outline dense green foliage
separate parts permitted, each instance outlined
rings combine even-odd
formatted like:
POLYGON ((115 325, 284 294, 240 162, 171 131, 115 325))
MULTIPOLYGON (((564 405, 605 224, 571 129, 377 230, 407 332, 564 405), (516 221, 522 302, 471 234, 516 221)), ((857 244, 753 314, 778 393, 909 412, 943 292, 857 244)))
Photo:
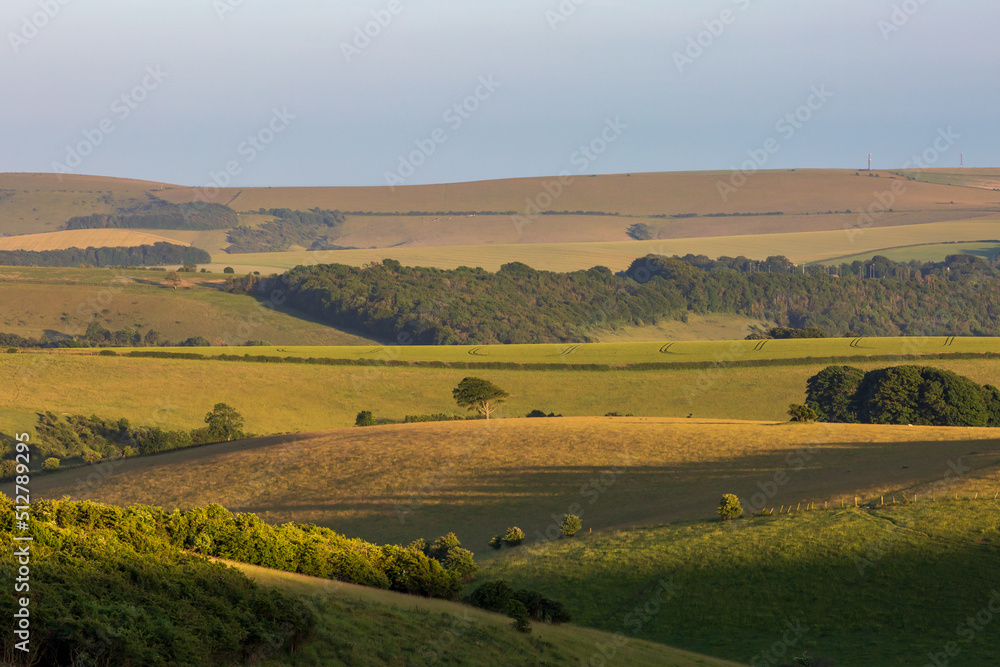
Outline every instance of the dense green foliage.
POLYGON ((227 253, 246 253, 283 252, 289 250, 290 246, 298 246, 311 250, 328 250, 342 248, 331 243, 337 238, 337 233, 344 222, 344 215, 338 211, 323 210, 316 208, 309 211, 294 211, 286 208, 280 209, 261 210, 261 213, 276 216, 276 220, 265 223, 256 227, 238 226, 229 231, 227 239, 231 245, 225 249, 227 253))
MULTIPOLYGON (((135 326, 127 326, 114 331, 107 329, 96 320, 90 322, 83 334, 71 335, 56 333, 45 333, 40 339, 28 338, 13 333, 0 333, 0 347, 23 348, 66 348, 159 346, 170 347, 174 345, 170 340, 164 339, 157 330, 148 330, 143 336, 135 326)), ((211 341, 199 336, 177 343, 178 346, 209 346, 211 341)), ((101 354, 115 354, 108 350, 101 354)), ((247 340, 248 346, 252 342, 247 340)))
POLYGON ((732 494, 724 494, 721 498, 718 510, 720 517, 723 521, 739 518, 743 513, 743 509, 740 501, 736 495, 732 494))
POLYGON ((167 431, 155 426, 134 426, 126 419, 104 419, 97 416, 66 415, 58 416, 51 412, 39 413, 36 428, 38 439, 33 442, 34 458, 45 456, 64 458, 82 457, 89 452, 100 454, 103 459, 121 458, 129 447, 136 454, 150 454, 193 445, 192 434, 184 431, 167 431))
MULTIPOLYGON (((306 606, 276 591, 260 587, 235 570, 182 551, 170 532, 185 523, 181 515, 165 515, 161 509, 144 507, 122 508, 66 501, 43 501, 32 504, 29 533, 33 537, 29 589, 21 593, 30 598, 31 654, 10 649, 11 637, 7 638, 6 660, 15 665, 193 665, 244 664, 288 654, 310 636, 316 619, 306 606)), ((0 495, 0 540, 12 544, 15 515, 12 500, 0 495)), ((13 594, 0 597, 0 614, 11 620, 17 599, 13 594)), ((0 561, 3 580, 15 581, 14 558, 0 561)))
POLYGON ((453 398, 460 407, 465 407, 470 411, 474 410, 485 416, 487 420, 499 404, 509 397, 509 393, 489 381, 476 377, 465 377, 453 391, 453 398))
POLYGON ((15 266, 65 267, 85 265, 98 267, 137 266, 152 266, 174 264, 211 262, 211 256, 205 251, 199 248, 164 242, 158 242, 152 245, 145 245, 129 247, 73 248, 58 250, 32 251, 22 250, 0 250, 0 265, 15 266))
POLYGON ((516 601, 524 605, 529 617, 534 620, 556 624, 570 621, 570 615, 562 603, 545 597, 536 591, 524 589, 514 590, 504 580, 489 580, 477 587, 465 600, 468 604, 490 611, 498 613, 508 613, 508 607, 511 601, 516 601))
POLYGON ((912 424, 916 425, 993 427, 1000 426, 1000 390, 990 385, 982 386, 951 371, 919 366, 898 366, 873 370, 865 373, 859 369, 845 366, 830 366, 807 381, 807 403, 823 420, 833 422, 855 422, 879 424, 912 424))
POLYGON ((747 340, 792 339, 807 339, 826 338, 827 336, 824 331, 816 327, 808 327, 804 329, 798 329, 787 327, 775 327, 765 330, 755 331, 746 337, 747 340))
POLYGON ((198 202, 187 204, 174 204, 156 199, 138 207, 121 211, 117 215, 97 214, 73 217, 65 225, 66 230, 111 228, 134 229, 209 230, 230 228, 238 222, 237 213, 225 205, 205 202, 198 202))
POLYGON ((587 342, 597 330, 658 322, 664 318, 678 319, 688 313, 731 313, 774 321, 787 328, 864 336, 923 335, 997 335, 1000 329, 1000 271, 995 264, 973 256, 951 256, 943 262, 901 264, 879 257, 829 270, 823 267, 797 267, 781 256, 760 262, 739 258, 646 256, 637 260, 619 276, 602 267, 568 273, 537 271, 521 263, 505 264, 497 273, 463 267, 453 270, 402 266, 394 260, 359 268, 340 265, 301 266, 273 279, 249 276, 229 281, 230 290, 282 298, 301 310, 333 324, 404 344, 587 342))

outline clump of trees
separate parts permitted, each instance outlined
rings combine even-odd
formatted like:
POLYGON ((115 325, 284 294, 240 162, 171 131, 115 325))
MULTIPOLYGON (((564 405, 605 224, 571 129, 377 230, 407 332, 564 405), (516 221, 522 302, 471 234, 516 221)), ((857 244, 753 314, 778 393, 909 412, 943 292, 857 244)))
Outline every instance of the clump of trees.
POLYGON ((154 426, 133 425, 128 419, 108 419, 95 416, 70 415, 60 416, 48 411, 38 414, 36 430, 39 437, 32 443, 33 458, 49 457, 58 464, 60 459, 80 458, 88 463, 137 455, 144 455, 202 444, 240 439, 250 436, 243 431, 244 419, 233 407, 219 402, 205 417, 206 427, 189 431, 167 430, 154 426))
POLYGON ((851 423, 933 425, 940 426, 1000 426, 1000 390, 991 385, 980 385, 954 372, 931 367, 904 365, 873 370, 866 373, 857 368, 846 366, 829 366, 807 381, 807 404, 823 421, 851 423))
POLYGON ((62 267, 74 267, 85 265, 97 267, 140 266, 151 266, 188 263, 211 263, 211 256, 204 249, 164 242, 157 243, 130 247, 73 248, 58 250, 30 251, 26 250, 0 250, 0 265, 17 266, 62 267))
POLYGON ((818 327, 808 327, 800 329, 789 327, 774 327, 766 330, 760 330, 754 331, 747 336, 746 340, 792 339, 811 339, 826 338, 828 334, 818 327))
POLYGON ((204 202, 185 204, 173 204, 157 198, 141 205, 120 211, 116 214, 97 214, 73 217, 65 225, 66 230, 111 228, 134 229, 160 229, 205 230, 226 229, 238 223, 237 213, 226 205, 204 202))
POLYGON ((975 256, 957 255, 940 262, 902 264, 880 257, 835 267, 797 266, 782 256, 759 261, 743 257, 710 259, 704 256, 667 257, 650 255, 636 260, 626 271, 616 274, 603 267, 566 273, 538 271, 519 262, 508 263, 495 272, 463 267, 452 270, 403 266, 394 259, 363 267, 338 265, 302 266, 268 279, 257 276, 234 277, 228 284, 231 291, 266 294, 279 289, 291 305, 333 325, 355 329, 380 338, 422 344, 588 342, 599 330, 624 326, 654 324, 663 319, 681 319, 689 314, 730 313, 774 322, 782 328, 817 335, 820 331, 832 336, 969 335, 999 335, 1000 326, 1000 266, 975 256))
POLYGON ((473 606, 490 611, 508 615, 515 620, 515 628, 521 631, 527 631, 531 629, 522 622, 520 628, 516 625, 518 618, 524 619, 526 613, 527 619, 554 624, 560 624, 571 620, 570 614, 561 602, 547 598, 537 591, 525 589, 513 590, 504 580, 489 580, 477 587, 464 601, 473 606), (523 611, 516 606, 512 606, 511 602, 516 602, 523 606, 523 611))
POLYGON ((336 239, 345 220, 344 213, 316 208, 306 211, 297 211, 284 208, 267 210, 261 209, 260 213, 275 216, 277 219, 255 227, 237 226, 228 232, 227 239, 230 245, 224 250, 229 253, 285 252, 293 245, 300 246, 313 250, 338 249, 331 242, 336 239))
POLYGON ((523 543, 526 536, 522 529, 515 527, 508 527, 504 533, 496 535, 489 541, 489 546, 495 550, 499 550, 504 546, 511 548, 518 546, 523 543))

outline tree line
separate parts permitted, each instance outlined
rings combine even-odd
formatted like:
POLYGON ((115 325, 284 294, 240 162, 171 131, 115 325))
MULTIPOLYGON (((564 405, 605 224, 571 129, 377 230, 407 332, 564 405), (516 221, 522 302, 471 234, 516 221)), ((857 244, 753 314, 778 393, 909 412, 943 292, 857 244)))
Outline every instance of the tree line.
POLYGON ((0 250, 0 265, 15 266, 68 267, 87 265, 97 267, 138 266, 152 266, 190 263, 195 264, 211 262, 211 256, 204 249, 164 242, 158 242, 151 245, 147 244, 130 247, 89 247, 85 249, 75 248, 39 251, 17 250, 0 250))
POLYGON ((214 203, 202 202, 182 204, 174 204, 157 199, 139 206, 120 211, 115 214, 97 214, 71 217, 64 226, 67 230, 112 228, 129 229, 157 229, 210 230, 230 228, 238 223, 237 213, 227 206, 214 203))
POLYGON ((970 255, 949 256, 944 262, 895 263, 881 256, 836 267, 798 267, 782 256, 761 261, 724 257, 714 260, 701 256, 670 257, 651 255, 637 260, 625 271, 616 274, 604 267, 566 273, 539 271, 518 262, 503 265, 497 272, 465 267, 449 270, 424 267, 405 267, 393 259, 359 268, 335 264, 297 267, 281 275, 268 278, 252 276, 231 279, 226 287, 236 293, 283 294, 291 305, 334 326, 352 328, 386 340, 420 344, 590 342, 602 330, 682 318, 690 314, 728 313, 772 321, 785 328, 821 330, 832 336, 1000 335, 1000 272, 996 264, 970 255))
POLYGON ((285 208, 277 209, 262 209, 259 213, 273 216, 277 219, 255 227, 237 226, 230 230, 227 236, 230 245, 224 250, 228 253, 286 252, 292 245, 304 247, 311 250, 341 249, 332 243, 345 220, 344 213, 316 208, 306 211, 297 211, 285 208))

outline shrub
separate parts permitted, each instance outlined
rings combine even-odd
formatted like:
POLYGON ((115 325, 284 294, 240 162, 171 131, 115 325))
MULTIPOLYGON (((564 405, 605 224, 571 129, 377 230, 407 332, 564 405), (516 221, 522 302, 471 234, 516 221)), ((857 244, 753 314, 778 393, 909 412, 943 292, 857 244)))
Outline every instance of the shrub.
POLYGON ((223 273, 228 274, 234 274, 235 272, 234 268, 230 266, 228 266, 223 269, 223 273))
POLYGON ((719 515, 723 521, 734 519, 740 517, 743 513, 743 508, 737 496, 733 494, 726 494, 722 496, 719 507, 719 515))
POLYGON ((542 418, 547 416, 545 412, 537 409, 534 409, 525 416, 528 418, 542 418))
POLYGON ((18 348, 12 347, 8 348, 7 348, 6 352, 11 354, 15 354, 19 352, 18 348))
POLYGON ((104 349, 97 353, 101 356, 117 356, 118 353, 116 351, 108 349, 104 349))
POLYGON ((6 479, 14 477, 16 475, 17 463, 13 460, 7 459, 0 461, 0 479, 6 479))
POLYGON ((376 422, 372 412, 366 410, 358 413, 356 419, 355 426, 360 427, 376 426, 376 422))
POLYGON ((503 536, 497 535, 490 539, 489 544, 490 547, 495 550, 500 550, 503 545, 503 536))
POLYGON ((570 514, 564 514, 560 528, 563 535, 567 537, 573 537, 582 527, 582 521, 579 516, 570 514))
POLYGON ((506 582, 502 580, 490 580, 485 582, 473 591, 469 598, 469 603, 476 607, 489 611, 500 613, 504 613, 508 603, 514 596, 514 592, 506 582))
POLYGON ((526 607, 521 601, 514 599, 509 600, 505 609, 506 615, 513 619, 512 627, 519 632, 526 633, 530 633, 531 629, 530 618, 526 607))
POLYGON ((97 452, 92 451, 88 451, 83 454, 82 458, 84 462, 91 465, 99 462, 102 458, 101 454, 97 452))
POLYGON ((502 538, 504 544, 509 547, 514 547, 519 545, 525 540, 525 533, 520 528, 515 526, 516 527, 509 527, 506 531, 502 538))
POLYGON ((817 413, 812 408, 807 405, 795 404, 790 404, 788 412, 791 422, 812 422, 817 421, 818 417, 817 413))
POLYGON ((562 603, 545 597, 537 591, 522 589, 515 591, 503 580, 489 580, 480 585, 465 601, 474 606, 483 609, 499 613, 507 613, 510 601, 516 601, 522 604, 526 610, 528 618, 542 622, 557 624, 570 621, 570 616, 562 603))
POLYGON ((60 465, 60 460, 54 457, 45 459, 42 465, 42 469, 46 471, 53 471, 58 469, 60 465))

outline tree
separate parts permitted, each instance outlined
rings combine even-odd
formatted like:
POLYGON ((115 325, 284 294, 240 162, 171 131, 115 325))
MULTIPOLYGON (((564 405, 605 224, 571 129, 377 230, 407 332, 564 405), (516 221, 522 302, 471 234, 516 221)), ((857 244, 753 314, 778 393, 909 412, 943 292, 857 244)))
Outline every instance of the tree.
POLYGON ((519 545, 525 540, 525 534, 521 528, 514 526, 516 527, 509 527, 506 531, 502 538, 504 544, 511 548, 519 545))
POLYGON ((372 412, 366 410, 358 413, 356 419, 355 426, 360 427, 376 426, 376 422, 372 412))
POLYGON ((818 415, 812 408, 807 405, 795 404, 790 404, 788 412, 791 422, 812 422, 818 420, 818 415))
POLYGON ((737 496, 733 494, 726 494, 722 496, 719 507, 719 514, 722 520, 725 521, 738 518, 743 514, 743 508, 737 496))
POLYGON ((242 430, 244 423, 244 419, 234 408, 224 403, 219 403, 214 406, 213 410, 206 415, 205 422, 208 426, 208 434, 219 441, 229 441, 246 437, 242 430))
POLYGON ((578 515, 566 514, 563 517, 560 528, 563 535, 567 537, 573 537, 582 527, 582 521, 578 515))
POLYGON ((459 406, 464 407, 471 411, 475 410, 484 415, 488 419, 497 406, 509 397, 509 393, 498 387, 489 381, 474 377, 465 377, 453 391, 453 396, 459 406))
POLYGON ((807 405, 815 411, 820 419, 827 422, 856 423, 858 418, 854 397, 865 374, 861 369, 848 366, 828 366, 807 381, 807 405))
POLYGON ((83 454, 82 458, 85 463, 93 465, 98 462, 102 459, 102 455, 100 453, 92 451, 88 451, 83 454))
POLYGON ((226 274, 234 274, 235 272, 234 268, 229 266, 228 266, 224 268, 223 273, 226 274))
POLYGON ((60 459, 52 457, 45 459, 42 465, 42 469, 46 471, 53 471, 58 469, 60 465, 60 459))
POLYGON ((164 279, 164 283, 171 286, 176 290, 178 286, 181 281, 180 277, 176 271, 171 271, 166 274, 164 279))

